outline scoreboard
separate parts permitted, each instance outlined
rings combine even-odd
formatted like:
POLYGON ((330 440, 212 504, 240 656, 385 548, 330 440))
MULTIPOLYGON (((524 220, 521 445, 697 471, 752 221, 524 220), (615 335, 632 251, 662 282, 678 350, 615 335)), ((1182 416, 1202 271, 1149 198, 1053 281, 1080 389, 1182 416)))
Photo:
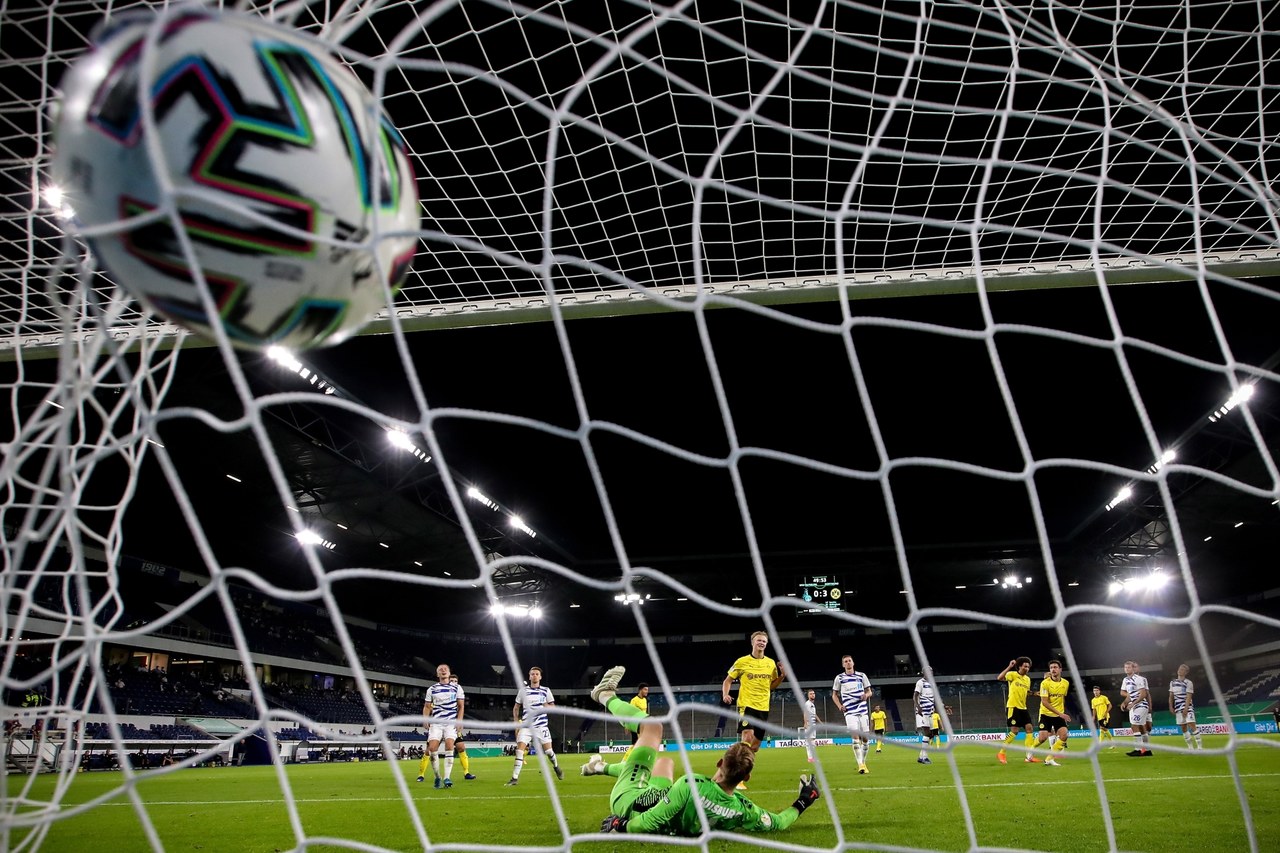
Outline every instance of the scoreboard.
POLYGON ((801 613, 814 613, 822 610, 839 611, 845 611, 843 591, 837 578, 830 575, 817 575, 802 578, 798 590, 799 598, 811 607, 797 611, 801 613))

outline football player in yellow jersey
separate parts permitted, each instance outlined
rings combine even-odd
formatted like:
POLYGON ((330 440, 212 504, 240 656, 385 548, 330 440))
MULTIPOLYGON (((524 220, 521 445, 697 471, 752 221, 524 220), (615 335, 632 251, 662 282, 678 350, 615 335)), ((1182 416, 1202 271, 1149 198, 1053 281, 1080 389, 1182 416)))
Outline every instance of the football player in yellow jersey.
MULTIPOLYGON (((651 687, 646 683, 642 682, 636 687, 636 695, 632 697, 629 704, 641 711, 644 715, 648 716, 648 702, 647 698, 651 687)), ((625 763, 630 756, 638 737, 637 732, 631 732, 632 747, 623 754, 622 763, 625 763)))
MULTIPOLYGON (((1109 720, 1112 704, 1108 697, 1103 694, 1098 686, 1093 686, 1092 691, 1091 707, 1095 723, 1099 731, 1099 743, 1103 740, 1114 740, 1114 736, 1109 726, 1109 720)), ((1114 744, 1110 749, 1115 749, 1114 744)))
POLYGON ((1058 660, 1052 660, 1049 664, 1049 674, 1041 683, 1039 691, 1040 707, 1038 745, 1050 741, 1050 756, 1044 760, 1047 766, 1059 766, 1053 754, 1066 749, 1070 717, 1065 711, 1065 700, 1069 690, 1069 681, 1062 677, 1062 665, 1058 660))
POLYGON ((876 748, 875 753, 881 753, 887 727, 887 713, 883 711, 879 705, 875 705, 870 717, 876 748))
POLYGON ((764 721, 768 718, 772 689, 782 682, 784 675, 781 667, 764 653, 769 641, 767 633, 763 631, 756 631, 751 636, 752 653, 738 658, 731 667, 722 685, 722 698, 725 704, 730 704, 734 701, 729 689, 736 679, 739 683, 737 702, 741 740, 749 745, 754 753, 759 751, 766 729, 756 721, 764 721))
MULTIPOLYGON (((1010 661, 995 680, 1008 683, 1008 696, 1006 704, 1007 723, 1009 730, 1003 741, 1004 746, 1016 741, 1019 728, 1024 731, 1024 745, 1029 749, 1034 748, 1035 742, 1030 715, 1026 705, 1031 683, 1028 673, 1033 663, 1029 657, 1022 656, 1010 661)), ((1006 752, 1003 745, 998 754, 998 759, 1002 765, 1007 763, 1006 752)), ((1039 763, 1029 752, 1023 760, 1027 763, 1039 763)))

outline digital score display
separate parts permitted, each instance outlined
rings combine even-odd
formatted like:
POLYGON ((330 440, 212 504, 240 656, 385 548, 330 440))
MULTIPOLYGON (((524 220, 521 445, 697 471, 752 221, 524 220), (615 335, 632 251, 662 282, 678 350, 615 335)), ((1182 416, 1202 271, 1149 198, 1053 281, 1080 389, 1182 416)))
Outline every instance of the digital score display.
POLYGON ((844 594, 838 579, 833 576, 825 575, 801 578, 798 591, 799 597, 811 607, 798 611, 802 613, 815 613, 823 610, 844 611, 844 594))

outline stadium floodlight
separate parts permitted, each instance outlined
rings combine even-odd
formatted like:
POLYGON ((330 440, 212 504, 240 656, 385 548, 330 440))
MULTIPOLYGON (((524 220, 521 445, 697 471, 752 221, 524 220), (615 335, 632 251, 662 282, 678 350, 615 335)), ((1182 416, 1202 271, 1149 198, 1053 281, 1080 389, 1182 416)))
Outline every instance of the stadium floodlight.
POLYGON ((471 485, 466 492, 468 497, 484 505, 490 509, 496 511, 498 507, 497 503, 488 497, 477 488, 471 485))
POLYGON ((1148 473, 1156 473, 1165 466, 1176 459, 1177 453, 1172 449, 1166 449, 1161 455, 1159 459, 1147 468, 1148 473))
POLYGON ((1242 520, 1241 522, 1237 522, 1233 527, 1235 528, 1239 528, 1243 526, 1244 522, 1242 520))
POLYGON ((637 603, 643 604, 645 599, 639 593, 620 593, 614 596, 614 600, 624 604, 637 603))
POLYGON ((1119 490, 1114 498, 1106 506, 1106 511, 1111 511, 1120 503, 1128 499, 1132 496, 1132 489, 1128 485, 1119 490))
POLYGON ((531 538, 536 538, 536 532, 531 529, 523 520, 520 516, 512 515, 510 518, 510 523, 512 527, 523 532, 531 538))
POLYGON ((528 613, 529 617, 536 620, 541 618, 543 615, 543 611, 541 607, 535 605, 529 608, 528 613))
POLYGON ((336 547, 336 543, 325 539, 311 529, 304 529, 294 534, 299 544, 324 547, 328 550, 334 550, 336 547))
POLYGON ((404 430, 393 427, 386 430, 388 440, 391 445, 401 450, 412 451, 416 449, 412 441, 408 435, 404 430))
POLYGON ((504 615, 506 609, 503 604, 496 602, 491 605, 490 610, 491 615, 496 616, 504 615))
POLYGON ((1108 592, 1113 595, 1119 592, 1125 588, 1124 582, 1114 580, 1109 584, 1108 592))
POLYGON ((224 475, 229 479, 235 482, 240 483, 243 481, 240 478, 228 473, 228 474, 224 475))
POLYGON ((1250 383, 1240 385, 1221 407, 1209 416, 1209 422, 1215 422, 1220 419, 1240 404, 1250 399, 1255 391, 1254 385, 1250 383))

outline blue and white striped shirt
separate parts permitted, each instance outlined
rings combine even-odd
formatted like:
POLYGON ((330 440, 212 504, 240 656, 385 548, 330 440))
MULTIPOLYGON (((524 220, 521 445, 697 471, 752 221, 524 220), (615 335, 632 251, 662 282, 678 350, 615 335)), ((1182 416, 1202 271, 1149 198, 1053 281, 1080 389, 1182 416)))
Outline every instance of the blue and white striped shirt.
POLYGON ((1149 707, 1149 700, 1140 698, 1141 689, 1149 689, 1147 679, 1139 675, 1126 676, 1122 682, 1121 689, 1128 699, 1130 709, 1149 707))
POLYGON ((868 707, 866 693, 871 687, 871 683, 868 677, 863 673, 855 670, 852 674, 842 672, 834 679, 832 691, 838 695, 845 715, 868 715, 868 707))
POLYGON ((1193 703, 1194 685, 1190 679, 1180 679, 1174 678, 1169 685, 1169 691, 1173 698, 1174 712, 1192 709, 1193 703))
POLYGON ((522 718, 524 726, 545 726, 549 723, 547 715, 543 710, 543 706, 555 704, 551 689, 542 686, 536 687, 522 686, 516 695, 515 704, 522 705, 522 718))
POLYGON ((918 702, 920 710, 921 716, 929 716, 935 711, 935 698, 933 685, 923 678, 920 678, 915 685, 914 692, 919 694, 919 698, 918 702))
POLYGON ((460 685, 445 683, 437 683, 428 690, 426 701, 431 704, 430 716, 433 721, 453 721, 458 719, 458 704, 466 699, 460 685))

